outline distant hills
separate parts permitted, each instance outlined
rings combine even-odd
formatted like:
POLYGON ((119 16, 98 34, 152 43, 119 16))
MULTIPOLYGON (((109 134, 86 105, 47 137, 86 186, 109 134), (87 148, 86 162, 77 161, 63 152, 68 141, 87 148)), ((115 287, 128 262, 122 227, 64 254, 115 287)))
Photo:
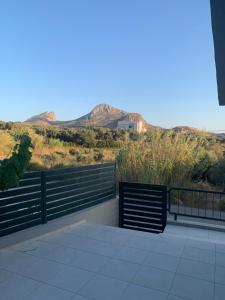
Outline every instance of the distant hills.
POLYGON ((50 125, 54 125, 62 127, 80 128, 83 127, 104 127, 108 128, 113 129, 117 128, 118 121, 128 120, 131 121, 142 121, 145 129, 147 130, 155 126, 148 124, 140 114, 136 113, 129 113, 104 103, 98 105, 92 109, 89 113, 77 119, 72 120, 68 121, 62 121, 56 120, 56 114, 53 112, 45 112, 38 115, 33 116, 25 121, 29 123, 36 123, 50 125))
MULTIPOLYGON (((27 123, 45 125, 49 125, 62 127, 75 128, 105 127, 111 129, 116 129, 119 121, 127 120, 128 121, 136 121, 134 122, 142 121, 144 129, 149 130, 156 128, 160 128, 164 130, 168 130, 163 128, 155 126, 146 122, 142 115, 138 113, 130 113, 120 109, 116 108, 105 103, 102 103, 93 108, 90 112, 85 115, 73 120, 65 121, 58 121, 55 112, 45 112, 38 115, 33 116, 25 121, 27 123)), ((202 130, 186 126, 178 126, 171 129, 177 132, 181 132, 189 134, 194 134, 202 130)), ((217 138, 223 140, 225 137, 225 133, 217 134, 204 132, 210 136, 217 136, 217 138)))
POLYGON ((40 122, 46 123, 50 123, 56 121, 56 114, 53 112, 43 112, 45 113, 40 113, 42 114, 35 115, 25 121, 25 122, 36 123, 42 123, 40 122))

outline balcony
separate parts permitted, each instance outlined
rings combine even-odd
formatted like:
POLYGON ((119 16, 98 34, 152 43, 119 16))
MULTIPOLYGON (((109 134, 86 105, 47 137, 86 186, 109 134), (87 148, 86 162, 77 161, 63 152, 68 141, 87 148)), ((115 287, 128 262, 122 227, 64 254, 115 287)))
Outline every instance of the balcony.
MULTIPOLYGON (((32 200, 34 187, 35 196, 40 184, 33 173, 31 178, 24 179, 20 188, 2 193, 1 221, 2 235, 0 242, 0 298, 6 300, 138 300, 189 300, 224 300, 225 290, 225 235, 221 228, 215 230, 199 228, 183 224, 166 222, 167 191, 165 186, 154 186, 135 184, 120 184, 120 200, 115 196, 112 166, 106 165, 76 170, 68 170, 69 174, 48 173, 45 185, 44 198, 32 200), (16 198, 25 200, 21 205, 16 198), (107 186, 100 182, 107 179, 107 186), (28 224, 36 220, 34 226, 28 224), (25 208, 26 200, 30 205, 25 208), (96 198, 96 189, 100 195, 96 198), (102 176, 105 171, 108 175, 102 176), (7 198, 10 204, 6 205, 7 198), (25 219, 27 223, 21 223, 25 219), (18 212, 12 210, 16 208, 18 212)), ((203 209, 190 208, 191 202, 185 202, 186 193, 182 205, 177 208, 175 200, 171 205, 171 210, 181 219, 185 213, 193 217, 218 218, 217 212, 209 213, 210 205, 203 209)), ((207 196, 210 201, 216 196, 207 196)), ((179 199, 175 192, 174 200, 179 199)))
POLYGON ((2 249, 0 253, 0 290, 2 299, 31 300, 37 299, 84 300, 92 299, 99 300, 134 300, 138 299, 145 300, 163 300, 194 299, 199 300, 224 299, 225 287, 225 235, 219 232, 168 225, 162 234, 155 234, 119 228, 98 224, 91 224, 83 222, 63 228, 58 231, 52 232, 31 240, 2 249))

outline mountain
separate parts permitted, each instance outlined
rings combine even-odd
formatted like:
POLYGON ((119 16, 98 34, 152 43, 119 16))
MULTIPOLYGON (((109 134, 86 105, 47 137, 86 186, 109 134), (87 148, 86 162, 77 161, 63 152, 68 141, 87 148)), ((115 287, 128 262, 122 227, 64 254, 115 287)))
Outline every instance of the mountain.
POLYGON ((44 122, 51 125, 56 125, 62 127, 75 127, 73 128, 82 127, 106 127, 112 129, 117 128, 118 121, 122 121, 126 120, 131 121, 142 121, 144 129, 148 129, 153 126, 147 123, 141 115, 137 113, 129 113, 114 107, 104 103, 98 105, 92 109, 89 113, 77 119, 68 121, 56 121, 56 117, 54 113, 50 113, 46 112, 39 115, 33 116, 25 122, 36 123, 44 122))
POLYGON ((53 112, 45 112, 38 115, 35 115, 25 121, 25 122, 34 123, 48 123, 52 124, 51 123, 56 121, 56 114, 53 112))
MULTIPOLYGON (((94 107, 90 112, 85 115, 73 120, 65 121, 60 121, 56 120, 56 114, 53 112, 45 112, 38 115, 33 116, 24 122, 37 123, 43 125, 50 125, 62 127, 75 128, 98 127, 104 127, 112 129, 116 129, 119 121, 133 121, 135 122, 142 121, 144 131, 145 130, 150 130, 157 127, 146 122, 141 114, 135 113, 130 113, 120 109, 116 108, 105 103, 103 103, 94 107)), ((184 133, 193 135, 201 133, 211 136, 217 136, 218 139, 224 139, 224 134, 215 134, 208 132, 208 133, 198 129, 186 126, 178 126, 171 129, 178 133, 184 133)), ((168 129, 164 129, 165 131, 170 130, 168 129)))
POLYGON ((171 129, 167 129, 163 128, 147 123, 141 115, 137 113, 130 113, 120 109, 114 107, 104 103, 102 103, 93 108, 89 113, 77 119, 72 120, 68 121, 60 121, 56 120, 56 114, 53 112, 45 112, 38 115, 33 116, 25 121, 31 123, 37 123, 43 125, 50 125, 62 127, 78 128, 93 127, 104 127, 108 128, 113 129, 117 128, 118 122, 121 121, 136 121, 134 122, 142 121, 143 129, 148 131, 154 128, 160 128, 166 131, 169 130, 179 133, 192 134, 190 135, 201 134, 207 136, 210 138, 214 138, 215 136, 217 140, 225 141, 225 133, 214 133, 200 130, 196 128, 185 126, 178 126, 171 129))
POLYGON ((107 104, 100 104, 95 107, 87 114, 77 119, 70 121, 63 122, 59 122, 61 126, 74 127, 107 127, 112 128, 116 127, 117 123, 117 121, 126 115, 127 113, 122 110, 118 109, 107 104), (114 127, 112 124, 116 123, 114 127))
POLYGON ((186 126, 176 126, 178 127, 173 127, 172 130, 177 133, 181 133, 192 134, 192 135, 202 133, 200 132, 205 133, 207 132, 204 132, 204 131, 197 128, 186 126))

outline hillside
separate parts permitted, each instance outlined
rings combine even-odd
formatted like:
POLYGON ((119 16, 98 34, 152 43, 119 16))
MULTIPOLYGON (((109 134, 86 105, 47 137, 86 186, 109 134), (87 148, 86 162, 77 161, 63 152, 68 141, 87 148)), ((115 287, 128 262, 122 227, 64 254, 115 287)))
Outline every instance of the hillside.
POLYGON ((57 126, 64 127, 73 128, 88 127, 86 128, 93 127, 103 127, 111 129, 116 129, 117 127, 118 121, 126 120, 133 121, 142 121, 144 126, 147 130, 153 126, 147 123, 141 115, 137 113, 129 113, 120 109, 114 107, 104 103, 98 105, 92 109, 89 113, 77 119, 72 120, 68 121, 56 121, 56 117, 55 113, 43 113, 39 115, 34 116, 25 121, 31 123, 44 123, 57 126))
MULTIPOLYGON (((207 184, 216 186, 216 189, 224 188, 225 175, 225 144, 217 139, 210 138, 198 131, 191 133, 181 130, 174 130, 173 135, 170 131, 159 129, 153 129, 147 132, 143 132, 139 134, 133 132, 120 129, 98 128, 67 128, 56 126, 44 126, 37 123, 26 123, 0 122, 0 161, 9 156, 12 151, 13 147, 17 142, 18 136, 23 132, 29 133, 34 147, 32 159, 28 170, 37 170, 92 164, 116 160, 119 167, 119 177, 123 180, 133 180, 143 182, 150 182, 158 184, 172 184, 176 186, 183 186, 195 188, 215 188, 207 184)), ((124 117, 131 117, 126 115, 124 117)), ((137 118, 141 117, 136 115, 137 118)))
POLYGON ((171 130, 176 133, 181 133, 189 135, 197 135, 201 134, 208 137, 215 138, 223 143, 225 139, 225 133, 214 133, 200 130, 200 129, 187 126, 178 126, 171 129, 167 129, 147 123, 141 114, 137 113, 132 113, 116 108, 105 103, 102 103, 93 108, 89 113, 76 119, 67 121, 63 121, 57 120, 56 114, 53 112, 45 112, 31 117, 24 122, 30 124, 36 124, 46 126, 55 126, 63 128, 107 128, 112 130, 116 129, 119 121, 136 121, 134 122, 142 121, 143 127, 147 132, 153 129, 161 129, 165 131, 171 130))
POLYGON ((45 112, 38 115, 35 115, 25 121, 25 122, 32 123, 45 123, 49 124, 56 121, 56 114, 53 112, 45 112))

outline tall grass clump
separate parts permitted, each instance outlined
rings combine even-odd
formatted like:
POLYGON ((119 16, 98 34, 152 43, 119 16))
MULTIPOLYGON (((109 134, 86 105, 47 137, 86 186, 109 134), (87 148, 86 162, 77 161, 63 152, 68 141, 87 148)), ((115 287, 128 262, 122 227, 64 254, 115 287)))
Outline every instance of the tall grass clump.
POLYGON ((129 143, 122 148, 117 156, 118 172, 118 180, 123 180, 148 183, 157 184, 162 184, 182 186, 187 186, 192 182, 193 170, 195 167, 206 154, 207 140, 201 136, 190 136, 170 131, 166 132, 156 129, 149 134, 145 140, 129 143))

